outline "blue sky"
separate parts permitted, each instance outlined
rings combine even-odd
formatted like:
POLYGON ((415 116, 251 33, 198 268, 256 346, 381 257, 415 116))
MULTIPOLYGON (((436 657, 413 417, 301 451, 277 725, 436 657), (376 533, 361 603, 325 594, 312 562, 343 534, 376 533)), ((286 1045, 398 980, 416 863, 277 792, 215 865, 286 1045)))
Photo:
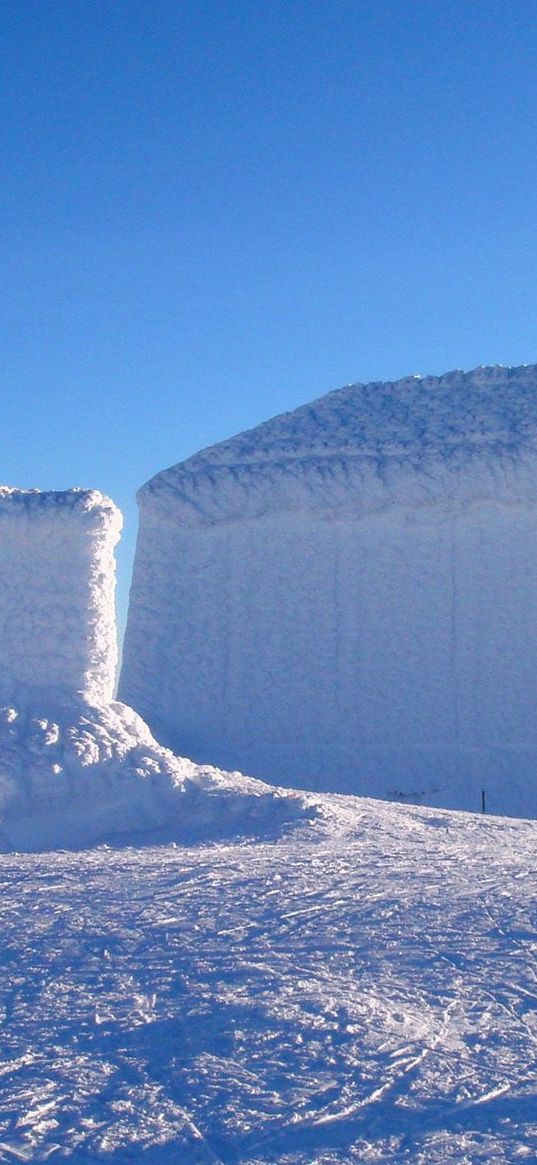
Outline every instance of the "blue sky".
POLYGON ((154 473, 207 445, 348 382, 492 363, 537 362, 537 7, 526 0, 405 0, 233 0, 4 0, 0 8, 0 75, 2 79, 2 481, 56 490, 79 484, 107 491, 125 511, 126 529, 120 557, 120 608, 124 610, 136 530, 135 489, 154 473))

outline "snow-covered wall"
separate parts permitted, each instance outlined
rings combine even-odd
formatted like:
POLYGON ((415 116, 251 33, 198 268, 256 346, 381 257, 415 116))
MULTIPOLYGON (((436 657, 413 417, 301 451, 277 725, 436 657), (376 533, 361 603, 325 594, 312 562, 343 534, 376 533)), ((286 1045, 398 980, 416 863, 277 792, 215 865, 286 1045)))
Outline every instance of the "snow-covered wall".
POLYGON ((114 549, 121 530, 121 514, 113 503, 97 491, 75 489, 56 493, 0 487, 0 699, 7 700, 40 690, 61 696, 80 696, 95 704, 106 702, 113 697, 117 654, 114 595, 115 580, 114 549))
POLYGON ((537 814, 537 368, 494 368, 385 385, 353 385, 203 453, 158 476, 139 492, 141 519, 120 692, 167 742, 196 759, 243 769, 270 780, 313 788, 399 797, 453 807, 479 809, 484 788, 489 811, 537 814))
POLYGON ((304 798, 273 789, 238 773, 226 774, 212 767, 201 767, 162 748, 133 710, 113 700, 117 652, 114 603, 114 549, 121 527, 121 514, 111 501, 96 491, 75 490, 47 493, 0 488, 0 851, 84 847, 101 841, 189 840, 247 832, 275 832, 298 818, 315 816, 316 810, 304 798))

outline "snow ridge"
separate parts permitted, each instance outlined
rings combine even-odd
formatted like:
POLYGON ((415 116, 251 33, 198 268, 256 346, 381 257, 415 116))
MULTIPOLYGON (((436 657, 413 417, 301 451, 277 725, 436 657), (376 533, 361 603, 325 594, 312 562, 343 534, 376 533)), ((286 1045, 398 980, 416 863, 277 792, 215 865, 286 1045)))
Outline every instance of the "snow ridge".
POLYGON ((2 1024, 0 1163, 68 1160, 80 1165, 368 1165, 514 1165, 537 1160, 536 1050, 536 824, 323 796, 323 814, 312 828, 298 827, 279 840, 93 852, 0 857, 0 920, 5 958, 0 990, 2 1024))

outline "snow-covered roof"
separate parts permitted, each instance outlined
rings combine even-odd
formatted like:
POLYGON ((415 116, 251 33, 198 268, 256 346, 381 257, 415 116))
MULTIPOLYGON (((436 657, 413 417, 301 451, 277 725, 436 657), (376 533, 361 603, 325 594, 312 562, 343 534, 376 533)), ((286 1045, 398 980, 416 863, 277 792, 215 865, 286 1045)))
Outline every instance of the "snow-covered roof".
POLYGON ((512 495, 514 488, 521 500, 537 500, 537 478, 533 462, 537 452, 537 365, 510 367, 498 365, 465 372, 457 370, 438 376, 410 376, 394 382, 349 385, 207 449, 155 476, 138 492, 141 505, 195 525, 289 509, 333 509, 349 503, 352 509, 377 510, 395 502, 409 502, 512 495))

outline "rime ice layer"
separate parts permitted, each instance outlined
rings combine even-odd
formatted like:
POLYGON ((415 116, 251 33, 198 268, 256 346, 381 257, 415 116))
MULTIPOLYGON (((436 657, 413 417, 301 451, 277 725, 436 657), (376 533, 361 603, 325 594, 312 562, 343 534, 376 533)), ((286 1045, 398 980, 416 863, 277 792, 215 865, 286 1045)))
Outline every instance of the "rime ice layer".
POLYGON ((117 653, 114 597, 115 587, 114 547, 120 536, 122 517, 114 503, 97 491, 75 489, 61 492, 0 488, 0 695, 5 701, 22 692, 41 689, 50 694, 77 695, 97 703, 113 699, 117 653))

